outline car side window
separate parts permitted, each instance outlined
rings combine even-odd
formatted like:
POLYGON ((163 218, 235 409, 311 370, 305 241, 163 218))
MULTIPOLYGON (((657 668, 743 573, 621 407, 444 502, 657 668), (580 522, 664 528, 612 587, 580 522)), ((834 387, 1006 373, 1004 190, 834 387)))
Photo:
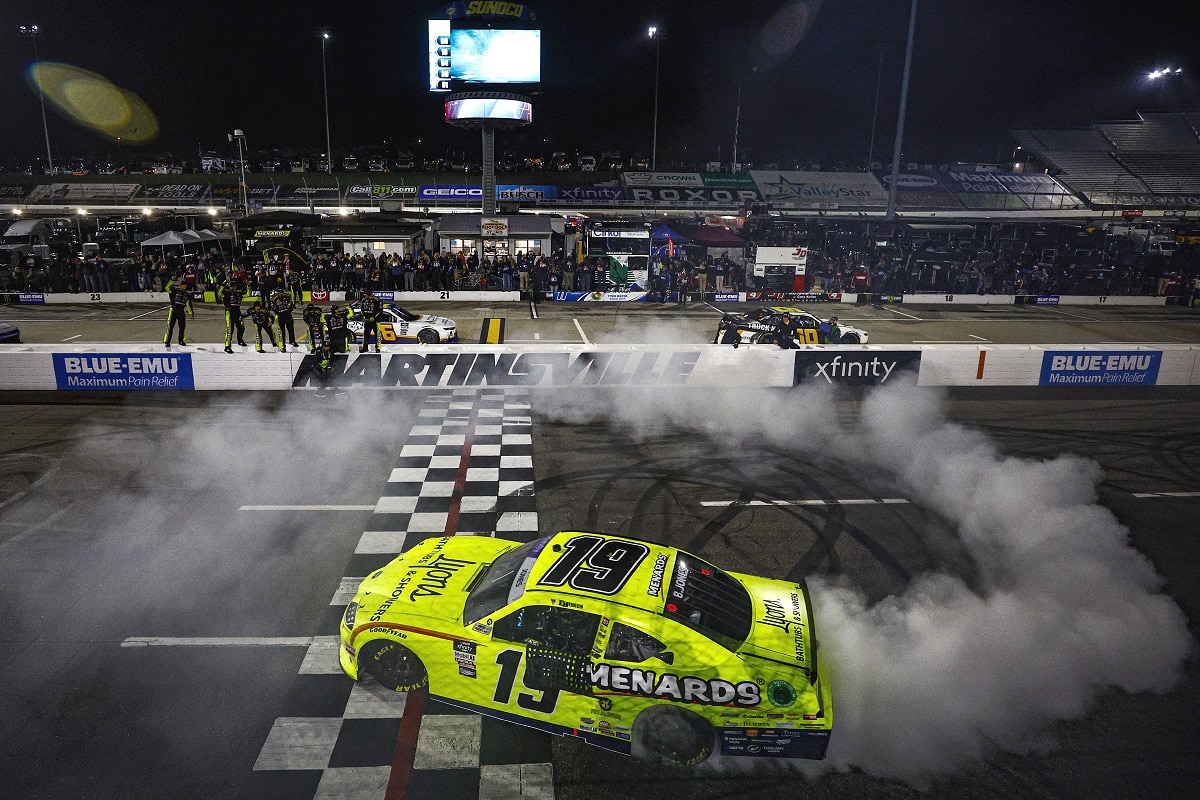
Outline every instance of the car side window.
POLYGON ((522 644, 537 643, 556 651, 579 655, 587 655, 593 646, 600 619, 599 615, 573 609, 541 605, 530 605, 515 611, 496 621, 493 629, 492 638, 522 644))
POLYGON ((604 657, 608 659, 633 663, 641 663, 666 651, 666 645, 650 635, 621 623, 615 622, 611 631, 604 657))

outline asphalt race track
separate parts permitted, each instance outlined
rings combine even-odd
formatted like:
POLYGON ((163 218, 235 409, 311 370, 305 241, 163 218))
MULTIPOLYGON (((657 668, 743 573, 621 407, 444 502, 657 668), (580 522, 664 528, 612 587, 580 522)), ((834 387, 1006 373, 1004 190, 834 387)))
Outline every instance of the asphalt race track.
MULTIPOLYGON (((878 397, 805 392, 717 393, 671 400, 636 394, 417 391, 361 394, 2 397, 0 423, 0 796, 17 798, 625 798, 1191 798, 1200 786, 1200 668, 1163 657, 1155 692, 1105 688, 1097 662, 1144 663, 1137 627, 1086 629, 1098 646, 1078 649, 1020 633, 1052 619, 1066 641, 1077 639, 1074 620, 1104 607, 1106 598, 1026 592, 1021 574, 998 585, 987 573, 993 557, 970 548, 953 498, 906 479, 825 433, 836 424, 862 449, 923 421, 942 434, 958 422, 985 435, 968 465, 992 467, 993 524, 1026 535, 1020 521, 1061 498, 1056 485, 1078 481, 1083 489, 1061 500, 1064 530, 1083 514, 1103 540, 1110 510, 1188 620, 1182 648, 1193 656, 1200 609, 1200 392, 1193 390, 968 391, 948 396, 906 388, 882 406, 878 397), (964 631, 965 646, 860 663, 834 686, 835 738, 855 745, 849 764, 801 765, 716 758, 696 769, 663 769, 562 739, 457 713, 433 701, 420 702, 350 682, 329 665, 338 618, 357 581, 433 520, 397 513, 389 477, 436 452, 448 425, 469 407, 496 415, 495 473, 477 481, 479 493, 533 471, 523 510, 494 516, 514 539, 570 528, 634 534, 690 549, 727 568, 777 577, 810 577, 828 599, 839 577, 871 607, 909 594, 930 575, 952 577, 982 598, 1012 590, 1024 611, 1006 632, 965 625, 956 605, 942 605, 945 638, 964 631), (912 701, 906 719, 850 719, 863 682, 912 701), (1037 712, 988 728, 1014 702, 1037 712), (1009 660, 1014 668, 990 672, 985 660, 1009 660), (918 666, 945 685, 922 687, 918 666)), ((870 331, 873 341, 1200 342, 1200 317, 1188 309, 994 307, 949 311, 907 306, 837 308, 840 318, 870 331)), ((706 341, 715 330, 717 312, 709 307, 626 309, 543 304, 533 314, 527 305, 436 309, 458 320, 466 342, 487 317, 506 316, 508 341, 706 341)), ((0 319, 18 320, 28 342, 146 341, 161 336, 165 312, 127 307, 4 308, 0 319)), ((218 342, 219 320, 201 308, 192 342, 218 342)), ((958 465, 969 457, 935 437, 921 441, 958 465)), ((835 650, 840 636, 819 613, 816 632, 835 650)), ((1094 553, 1082 543, 1077 563, 1091 563, 1094 553)))
MULTIPOLYGON (((867 330, 872 344, 996 343, 1001 344, 1057 343, 1100 344, 1156 343, 1161 344, 1200 343, 1200 309, 1145 306, 932 306, 907 301, 903 304, 809 305, 807 309, 822 317, 837 315, 842 322, 867 330)), ((562 302, 474 304, 449 302, 414 305, 408 310, 456 319, 462 342, 478 342, 486 319, 501 318, 505 323, 505 343, 541 343, 596 344, 653 342, 688 343, 713 341, 722 312, 744 312, 765 304, 689 303, 683 308, 674 304, 562 302)), ((0 306, 0 320, 19 326, 25 343, 86 345, 94 342, 161 341, 166 331, 167 307, 149 304, 94 305, 0 306)), ((224 341, 224 314, 218 305, 197 303, 195 317, 188 320, 188 340, 207 348, 224 341)), ((253 325, 246 330, 252 345, 253 325)), ((304 333, 298 320, 297 335, 304 333)))

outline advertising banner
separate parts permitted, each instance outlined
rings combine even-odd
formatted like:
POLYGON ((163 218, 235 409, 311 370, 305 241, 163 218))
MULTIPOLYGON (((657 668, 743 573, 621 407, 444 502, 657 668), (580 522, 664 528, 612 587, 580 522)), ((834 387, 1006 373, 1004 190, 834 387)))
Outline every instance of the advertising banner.
POLYGON ((750 173, 763 199, 772 203, 793 207, 828 208, 885 208, 887 201, 886 189, 869 173, 802 172, 756 171, 750 173))
MULTIPOLYGON (((215 201, 227 201, 238 203, 241 199, 241 192, 239 185, 215 185, 211 187, 210 198, 215 201)), ((275 199, 276 187, 272 184, 249 184, 246 190, 248 201, 256 201, 260 203, 275 199)))
POLYGON ((418 193, 418 187, 387 184, 368 184, 366 185, 352 185, 347 188, 345 197, 347 201, 356 200, 399 200, 416 198, 418 193))
POLYGON ((482 217, 480 222, 481 234, 484 238, 507 238, 509 230, 508 222, 507 218, 501 217, 482 217))
POLYGON ((191 390, 195 388, 190 353, 174 354, 71 354, 53 353, 53 362, 58 390, 191 390))
MULTIPOLYGON (((899 173, 896 196, 898 207, 933 209, 960 210, 964 207, 963 203, 932 174, 920 173, 899 173)), ((890 172, 879 170, 874 173, 886 190, 890 186, 891 176, 890 172)))
POLYGON ((831 302, 840 303, 842 299, 841 293, 797 292, 767 291, 746 291, 747 302, 761 302, 768 301, 775 302, 798 303, 831 302))
POLYGON ((581 302, 590 301, 617 302, 639 302, 648 300, 649 292, 556 292, 554 300, 561 301, 581 302))
POLYGON ((636 172, 623 172, 622 181, 626 187, 682 187, 686 186, 695 187, 703 187, 704 183, 699 173, 636 172))
POLYGON ((480 185, 448 185, 438 184, 430 185, 420 185, 418 198, 423 201, 482 201, 482 189, 480 185))
POLYGON ((704 186, 710 188, 741 189, 757 191, 757 187, 749 173, 701 173, 701 179, 704 186))
POLYGON ((558 186, 557 191, 557 200, 575 203, 604 204, 616 203, 625 199, 625 193, 621 187, 611 186, 558 186))
POLYGON ((630 201, 652 204, 664 203, 668 204, 689 203, 711 205, 720 205, 741 204, 747 202, 756 202, 760 200, 760 194, 752 188, 738 189, 678 187, 628 187, 625 195, 630 201))
POLYGON ((45 295, 41 293, 17 292, 10 295, 16 297, 16 304, 23 305, 44 305, 46 301, 45 295))
POLYGON ((196 201, 202 199, 208 194, 209 184, 168 184, 157 186, 149 186, 143 187, 139 195, 141 198, 157 200, 181 200, 196 201))
POLYGON ((859 351, 815 350, 805 350, 796 352, 795 371, 795 384, 822 381, 853 386, 883 385, 905 371, 915 373, 920 370, 921 350, 904 351, 898 350, 863 352, 859 351))
POLYGON ((1162 352, 1130 351, 1048 351, 1043 354, 1039 385, 1096 385, 1107 386, 1140 385, 1147 386, 1156 385, 1162 352))
MULTIPOLYGON (((331 203, 335 203, 341 198, 342 190, 337 186, 280 186, 276 196, 278 200, 322 201, 331 203)), ((415 196, 415 186, 412 192, 415 196)))
POLYGON ((90 183, 82 184, 55 183, 35 186, 26 201, 30 203, 55 204, 72 204, 107 203, 116 204, 127 203, 141 187, 136 183, 90 183))
POLYGON ((504 201, 554 201, 558 195, 557 187, 548 185, 497 185, 496 199, 504 201))

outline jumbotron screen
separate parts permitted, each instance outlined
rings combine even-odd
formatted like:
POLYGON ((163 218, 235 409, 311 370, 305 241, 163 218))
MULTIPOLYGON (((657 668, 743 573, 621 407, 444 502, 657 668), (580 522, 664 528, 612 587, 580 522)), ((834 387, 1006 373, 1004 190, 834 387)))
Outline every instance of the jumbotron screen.
POLYGON ((465 120, 515 120, 527 123, 531 121, 532 115, 531 104, 526 101, 511 99, 489 98, 466 98, 446 101, 445 116, 446 121, 465 120))
POLYGON ((540 30, 473 28, 452 28, 450 20, 429 20, 429 49, 430 91, 451 91, 451 81, 475 84, 535 84, 540 82, 540 57, 541 43, 540 30))

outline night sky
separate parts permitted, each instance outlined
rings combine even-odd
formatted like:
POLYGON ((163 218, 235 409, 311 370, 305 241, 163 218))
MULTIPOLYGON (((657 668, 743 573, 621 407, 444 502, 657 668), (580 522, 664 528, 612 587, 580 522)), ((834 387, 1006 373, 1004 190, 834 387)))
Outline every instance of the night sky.
MULTIPOLYGON (((25 162, 45 151, 37 95, 23 79, 33 48, 16 30, 21 23, 41 25, 40 56, 98 72, 147 101, 163 126, 156 142, 134 149, 120 147, 51 113, 50 133, 57 160, 76 156, 124 161, 165 152, 229 151, 225 133, 242 127, 250 147, 324 151, 321 48, 313 27, 328 24, 335 35, 327 50, 334 149, 383 144, 433 157, 453 149, 478 149, 478 134, 454 130, 442 121, 441 99, 426 90, 425 20, 439 7, 437 3, 367 0, 340 3, 266 0, 180 4, 146 0, 11 0, 0 7, 0 165, 25 162)), ((550 0, 533 4, 543 31, 543 82, 534 98, 534 124, 519 132, 498 135, 497 148, 521 154, 619 149, 625 157, 650 154, 654 93, 655 46, 645 35, 648 23, 662 27, 658 168, 680 161, 730 160, 740 85, 739 160, 791 167, 855 168, 868 160, 880 44, 891 46, 884 56, 874 154, 879 162, 891 157, 910 0, 837 0, 753 3, 653 0, 649 2, 550 0)), ((903 161, 930 163, 1007 160, 1013 149, 1009 128, 1082 126, 1097 120, 1130 119, 1139 110, 1200 108, 1200 90, 1186 58, 1197 49, 1178 2, 1087 2, 1080 0, 920 0, 903 161), (1170 64, 1185 72, 1161 87, 1145 80, 1147 71, 1170 64)))

